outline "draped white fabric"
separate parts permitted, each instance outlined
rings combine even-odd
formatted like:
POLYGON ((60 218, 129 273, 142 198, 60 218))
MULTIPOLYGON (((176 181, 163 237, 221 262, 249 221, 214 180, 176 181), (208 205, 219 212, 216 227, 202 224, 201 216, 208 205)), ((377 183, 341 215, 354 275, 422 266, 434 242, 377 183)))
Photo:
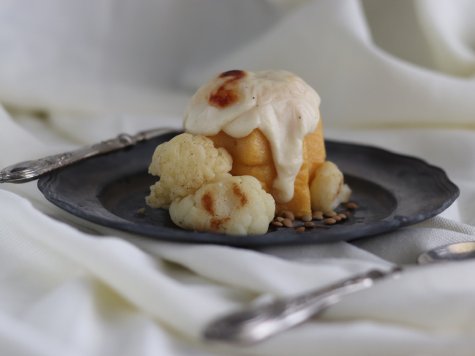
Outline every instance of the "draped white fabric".
POLYGON ((374 145, 421 158, 444 169, 461 190, 460 198, 444 214, 412 227, 354 241, 329 244, 262 248, 251 250, 220 246, 158 242, 96 225, 70 215, 46 201, 33 182, 20 185, 0 184, 0 354, 29 356, 270 355, 472 355, 475 344, 475 261, 421 267, 414 263, 419 252, 458 241, 475 241, 475 53, 475 2, 468 0, 403 0, 310 0, 306 1, 264 0, 155 0, 121 1, 107 0, 40 1, 3 1, 0 5, 0 102, 6 107, 0 109, 0 168, 19 161, 58 153, 127 132, 156 127, 180 127, 182 114, 193 91, 218 71, 233 69, 282 69, 294 72, 315 88, 322 98, 322 118, 326 138, 374 145), (396 263, 406 267, 402 277, 348 297, 321 316, 256 346, 243 348, 206 344, 199 338, 205 324, 217 316, 257 300, 298 294, 372 268, 388 269, 396 263))

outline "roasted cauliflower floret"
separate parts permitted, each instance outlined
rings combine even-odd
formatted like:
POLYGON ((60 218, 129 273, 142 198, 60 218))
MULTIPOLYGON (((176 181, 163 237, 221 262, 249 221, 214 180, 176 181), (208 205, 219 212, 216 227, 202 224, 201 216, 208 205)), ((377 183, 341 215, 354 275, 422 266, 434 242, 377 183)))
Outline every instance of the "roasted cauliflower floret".
POLYGON ((269 225, 274 216, 275 208, 275 202, 272 196, 263 190, 259 181, 251 176, 235 176, 225 178, 217 182, 205 185, 194 193, 180 200, 176 200, 171 203, 169 210, 171 218, 175 224, 187 230, 206 231, 236 235, 253 235, 266 233, 269 225))
POLYGON ((213 142, 209 139, 203 136, 194 136, 186 133, 176 136, 171 140, 158 146, 155 151, 149 169, 149 173, 161 177, 160 181, 151 187, 151 194, 147 197, 146 202, 151 208, 159 208, 165 205, 169 205, 173 200, 182 198, 193 193, 204 185, 213 181, 218 177, 231 176, 227 173, 232 169, 232 158, 228 152, 223 148, 215 148, 213 142))
POLYGON ((334 209, 341 203, 348 202, 351 194, 351 189, 343 182, 344 178, 342 173, 334 163, 326 161, 318 168, 310 187, 311 202, 312 210, 317 211, 321 211, 327 216, 335 215, 334 209))

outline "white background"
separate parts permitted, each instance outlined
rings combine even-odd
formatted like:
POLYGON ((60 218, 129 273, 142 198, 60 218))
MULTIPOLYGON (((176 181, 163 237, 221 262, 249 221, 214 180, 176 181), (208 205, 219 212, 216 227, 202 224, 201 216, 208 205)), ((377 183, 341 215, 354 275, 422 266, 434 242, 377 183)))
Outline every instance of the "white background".
POLYGON ((34 183, 0 186, 0 355, 136 355, 472 355, 475 344, 475 262, 423 267, 414 265, 418 253, 450 242, 475 240, 475 132, 475 2, 470 0, 391 1, 321 0, 301 1, 147 0, 0 1, 0 101, 6 110, 0 110, 0 167, 67 150, 125 133, 161 126, 180 127, 182 114, 192 93, 214 74, 227 69, 282 69, 294 72, 315 88, 322 98, 322 115, 325 137, 374 145, 418 157, 443 168, 462 191, 456 203, 440 216, 413 227, 349 243, 267 248, 256 251, 218 246, 163 243, 140 238, 83 221, 47 203, 34 183), (394 262, 407 266, 404 276, 354 295, 328 310, 323 316, 254 347, 242 348, 207 345, 200 341, 200 332, 212 318, 257 299, 292 295, 327 284, 371 268, 389 268, 394 262))

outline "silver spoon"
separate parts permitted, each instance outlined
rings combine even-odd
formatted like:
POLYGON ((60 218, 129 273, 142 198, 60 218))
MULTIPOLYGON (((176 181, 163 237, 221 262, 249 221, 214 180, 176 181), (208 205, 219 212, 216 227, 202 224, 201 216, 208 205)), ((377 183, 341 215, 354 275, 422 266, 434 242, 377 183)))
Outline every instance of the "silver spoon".
MULTIPOLYGON (((379 281, 391 277, 399 277, 403 267, 396 266, 391 270, 386 272, 374 270, 350 278, 322 289, 309 292, 292 298, 276 300, 266 304, 254 306, 228 315, 213 322, 205 329, 203 336, 205 340, 235 344, 243 346, 254 344, 293 327, 321 313, 330 306, 341 300, 345 296, 369 288, 379 281)), ((417 262, 422 265, 426 264, 451 261, 459 261, 475 257, 475 242, 464 242, 441 247, 423 253, 418 257, 417 262)))
POLYGON ((425 264, 430 264, 444 262, 456 261, 460 261, 468 259, 475 258, 475 242, 464 242, 460 243, 456 243, 436 248, 422 253, 418 256, 417 260, 418 264, 424 265, 425 264))

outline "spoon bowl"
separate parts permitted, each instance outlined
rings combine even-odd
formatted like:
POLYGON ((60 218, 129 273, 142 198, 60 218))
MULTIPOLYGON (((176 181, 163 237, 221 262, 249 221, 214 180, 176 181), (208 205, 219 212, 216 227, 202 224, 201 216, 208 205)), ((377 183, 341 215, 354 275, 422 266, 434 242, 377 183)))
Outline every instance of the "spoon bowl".
POLYGON ((475 258, 475 242, 463 242, 459 243, 451 244, 437 248, 424 252, 419 255, 417 259, 417 263, 421 265, 437 263, 445 262, 458 261, 475 258))

